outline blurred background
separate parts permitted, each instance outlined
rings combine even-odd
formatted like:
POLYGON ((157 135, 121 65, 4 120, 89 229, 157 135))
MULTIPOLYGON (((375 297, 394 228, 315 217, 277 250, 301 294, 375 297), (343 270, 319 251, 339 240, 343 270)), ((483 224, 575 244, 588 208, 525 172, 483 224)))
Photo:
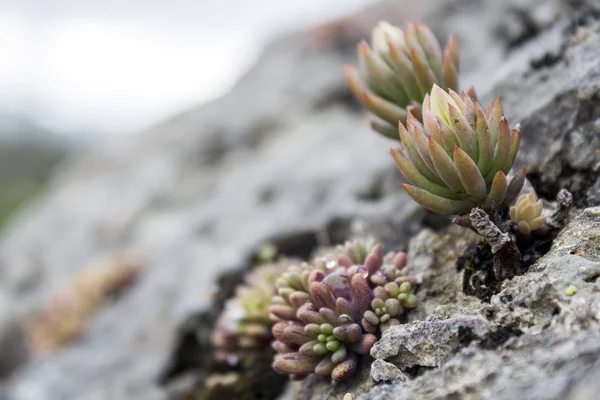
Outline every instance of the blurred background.
POLYGON ((35 194, 43 185, 51 168, 72 149, 99 145, 114 136, 134 134, 162 120, 219 96, 227 91, 252 64, 265 44, 282 33, 315 24, 340 15, 350 13, 375 1, 371 0, 327 0, 288 0, 280 2, 257 0, 0 0, 0 226, 22 202, 35 194))

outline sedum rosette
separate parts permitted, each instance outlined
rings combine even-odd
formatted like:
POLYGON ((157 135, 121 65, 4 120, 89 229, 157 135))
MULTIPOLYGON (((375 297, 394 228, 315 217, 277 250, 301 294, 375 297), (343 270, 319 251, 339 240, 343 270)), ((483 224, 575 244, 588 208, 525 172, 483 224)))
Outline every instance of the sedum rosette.
MULTIPOLYGON (((387 283, 401 278, 402 261, 388 267, 384 276, 384 260, 405 260, 405 255, 399 256, 393 253, 384 258, 382 247, 374 242, 365 243, 355 240, 337 248, 337 253, 315 259, 311 265, 307 263, 289 268, 276 282, 277 291, 270 309, 272 317, 276 322, 272 329, 276 340, 272 346, 278 352, 272 367, 278 372, 288 374, 294 379, 301 379, 313 373, 339 381, 350 378, 356 371, 359 356, 367 354, 377 339, 376 333, 379 321, 365 326, 365 314, 370 311, 377 292, 384 288, 376 282, 387 283)), ((416 306, 416 298, 411 297, 406 306, 416 306)), ((407 291, 406 296, 415 296, 407 291)))
POLYGON ((511 169, 517 154, 520 142, 520 126, 516 125, 511 131, 504 115, 500 98, 496 102, 492 102, 485 113, 480 105, 471 97, 463 92, 460 96, 451 89, 447 92, 436 85, 425 99, 422 107, 423 125, 409 113, 406 126, 399 124, 401 147, 397 150, 391 149, 392 156, 403 175, 410 183, 402 186, 417 203, 436 213, 448 215, 463 215, 476 206, 488 211, 494 205, 504 204, 510 201, 520 192, 524 179, 524 168, 509 183, 506 175, 511 169))
POLYGON ((520 195, 515 205, 510 208, 510 216, 511 220, 517 227, 519 232, 524 235, 527 235, 543 226, 546 222, 546 217, 542 216, 543 206, 542 200, 536 201, 535 195, 533 192, 520 195))
POLYGON ((258 352, 262 352, 269 347, 272 337, 271 328, 273 323, 269 317, 269 308, 271 304, 272 297, 275 293, 275 281, 289 264, 289 259, 277 263, 260 265, 246 275, 244 283, 237 287, 234 297, 227 302, 223 311, 218 318, 211 337, 216 359, 229 365, 247 367, 251 366, 258 352))
POLYGON ((457 41, 451 36, 443 52, 439 43, 429 28, 424 24, 409 23, 404 31, 383 21, 373 30, 371 47, 364 41, 357 45, 361 71, 352 66, 346 66, 345 71, 347 80, 353 93, 365 108, 381 119, 372 123, 372 128, 383 135, 393 139, 398 139, 396 127, 399 121, 406 122, 408 110, 415 116, 420 115, 420 104, 435 83, 447 89, 458 90, 459 50, 457 41))

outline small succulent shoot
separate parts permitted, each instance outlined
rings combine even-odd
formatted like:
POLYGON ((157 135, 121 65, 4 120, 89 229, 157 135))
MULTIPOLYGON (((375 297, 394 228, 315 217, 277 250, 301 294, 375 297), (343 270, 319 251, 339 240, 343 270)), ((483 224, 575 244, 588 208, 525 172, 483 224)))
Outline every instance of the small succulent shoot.
POLYGON ((272 297, 275 293, 275 281, 288 265, 290 261, 281 261, 277 263, 260 265, 246 275, 244 283, 237 287, 235 296, 227 302, 223 311, 217 320, 211 338, 215 352, 215 358, 219 361, 234 366, 250 367, 257 352, 262 352, 269 347, 272 337, 271 328, 273 323, 269 317, 269 309, 272 297))
POLYGON ((377 296, 384 297, 384 289, 377 282, 387 283, 402 280, 407 283, 410 279, 398 272, 404 267, 406 256, 396 256, 384 257, 382 246, 374 242, 365 243, 355 240, 337 248, 337 253, 318 258, 311 264, 306 263, 291 267, 276 281, 277 293, 273 298, 270 310, 271 318, 276 322, 272 330, 275 340, 272 345, 277 354, 272 365, 275 371, 289 375, 294 379, 302 379, 313 373, 339 382, 353 377, 358 365, 358 357, 367 354, 377 339, 375 332, 384 312, 398 317, 403 307, 416 306, 416 297, 411 297, 411 284, 404 285, 404 305, 397 299, 401 292, 393 292, 397 304, 390 304, 390 310, 385 309, 385 299, 377 320, 365 326, 365 314, 370 311, 377 296), (383 276, 384 259, 392 259, 397 263, 387 269, 387 275, 383 276))
POLYGON ((396 127, 399 121, 405 123, 409 110, 415 118, 420 116, 420 104, 435 83, 447 89, 458 90, 459 50, 457 41, 451 35, 443 52, 439 43, 429 28, 424 24, 409 23, 404 30, 382 21, 373 29, 371 46, 364 41, 358 44, 358 54, 361 73, 353 66, 346 66, 345 71, 347 81, 352 91, 363 106, 380 119, 372 122, 371 126, 376 131, 389 138, 398 139, 396 127))
POLYGON ((83 334, 90 319, 116 295, 122 293, 139 279, 142 271, 143 261, 140 257, 132 254, 119 254, 93 263, 78 274, 61 290, 54 295, 39 314, 34 319, 27 323, 25 330, 29 351, 36 356, 46 356, 69 344, 77 339, 83 334))
POLYGON ((515 205, 510 208, 510 217, 513 223, 517 226, 518 232, 524 235, 528 235, 532 232, 537 230, 543 226, 546 222, 546 217, 542 216, 543 206, 542 200, 536 201, 535 195, 533 192, 520 195, 515 205))
POLYGON ((391 153, 400 171, 410 183, 402 185, 406 191, 417 203, 434 212, 446 215, 463 215, 476 206, 487 210, 513 200, 521 190, 525 177, 525 169, 520 170, 509 183, 507 177, 514 163, 520 145, 520 126, 516 125, 511 131, 504 115, 500 98, 490 104, 486 113, 473 97, 463 92, 459 95, 451 89, 446 91, 435 84, 430 94, 425 97, 422 109, 423 125, 409 111, 406 124, 399 123, 399 135, 402 143, 398 150, 392 148, 391 153))

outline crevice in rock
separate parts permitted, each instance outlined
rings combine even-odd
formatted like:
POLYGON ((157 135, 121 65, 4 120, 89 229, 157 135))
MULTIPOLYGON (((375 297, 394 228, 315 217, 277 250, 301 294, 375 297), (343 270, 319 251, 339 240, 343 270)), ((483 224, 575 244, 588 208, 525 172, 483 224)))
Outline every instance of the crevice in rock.
POLYGON ((481 348, 489 350, 493 350, 497 348, 502 345, 512 337, 516 337, 521 336, 523 332, 518 328, 516 324, 512 323, 504 326, 498 326, 492 329, 485 338, 481 341, 480 346, 481 348))
POLYGON ((593 206, 588 199, 588 191, 600 177, 599 171, 594 171, 590 169, 575 169, 563 163, 563 165, 560 175, 557 179, 547 176, 541 171, 528 174, 528 178, 535 189, 539 197, 552 201, 561 189, 566 188, 573 194, 575 208, 585 208, 589 206, 593 206))

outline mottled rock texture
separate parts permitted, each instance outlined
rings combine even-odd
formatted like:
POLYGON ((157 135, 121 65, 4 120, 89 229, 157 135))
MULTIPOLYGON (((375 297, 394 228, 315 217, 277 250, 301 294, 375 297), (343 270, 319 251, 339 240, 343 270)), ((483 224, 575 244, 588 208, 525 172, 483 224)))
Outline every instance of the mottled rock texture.
POLYGON ((390 247, 409 244, 409 268, 425 275, 417 294, 421 305, 408 314, 408 324, 387 333, 377 348, 382 349, 402 337, 397 353, 374 352, 379 359, 373 376, 366 356, 354 381, 335 386, 314 377, 289 386, 282 398, 342 399, 345 394, 364 399, 504 399, 599 399, 600 338, 599 313, 599 208, 600 195, 600 11, 596 1, 561 0, 434 0, 420 1, 402 0, 382 3, 364 14, 283 38, 272 45, 229 95, 70 162, 57 173, 47 194, 20 215, 0 240, 0 375, 7 377, 1 385, 0 395, 9 400, 120 399, 164 399, 172 390, 156 385, 161 372, 164 380, 195 366, 192 376, 201 376, 211 322, 261 244, 272 241, 287 255, 304 257, 317 247, 371 232, 390 247), (528 164, 529 178, 542 198, 551 202, 562 186, 572 191, 580 214, 556 240, 551 251, 523 275, 506 282, 489 304, 463 294, 457 260, 478 236, 459 227, 445 228, 446 220, 432 217, 410 201, 400 188, 401 179, 386 151, 392 143, 369 131, 366 114, 357 107, 343 80, 342 64, 355 62, 354 43, 382 16, 392 21, 425 20, 442 39, 454 31, 462 47, 462 86, 475 85, 483 102, 501 93, 509 122, 522 124, 523 142, 517 165, 528 164), (139 282, 94 317, 81 338, 47 359, 27 359, 18 327, 39 310, 58 288, 92 261, 125 251, 140 255, 145 267, 139 282), (567 297, 565 289, 574 284, 577 293, 567 297), (180 342, 179 351, 171 355, 175 337, 180 342))

